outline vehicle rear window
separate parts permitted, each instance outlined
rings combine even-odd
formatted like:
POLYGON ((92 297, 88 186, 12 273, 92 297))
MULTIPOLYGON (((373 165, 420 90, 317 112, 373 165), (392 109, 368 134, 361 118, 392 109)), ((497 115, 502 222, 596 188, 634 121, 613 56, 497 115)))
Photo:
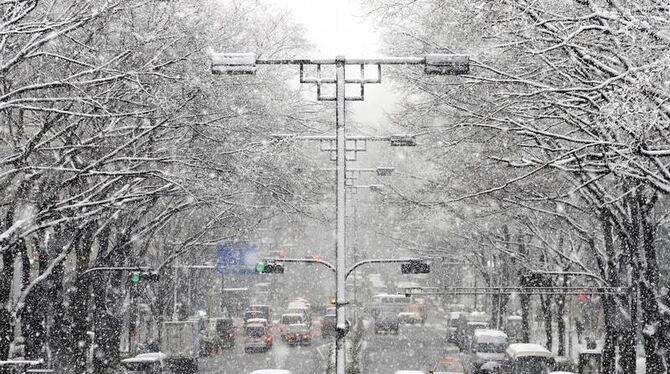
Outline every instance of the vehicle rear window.
POLYGON ((265 331, 264 327, 258 326, 254 326, 250 327, 247 327, 245 331, 246 336, 253 337, 261 337, 264 335, 265 331))
POLYGON ((299 316, 286 316, 282 317, 282 323, 285 324, 295 324, 302 323, 304 319, 299 316))

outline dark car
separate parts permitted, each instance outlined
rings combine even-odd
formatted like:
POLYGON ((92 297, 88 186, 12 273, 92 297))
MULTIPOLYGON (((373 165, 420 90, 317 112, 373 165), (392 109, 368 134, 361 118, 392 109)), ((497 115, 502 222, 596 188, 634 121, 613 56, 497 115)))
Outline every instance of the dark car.
POLYGON ((374 325, 375 333, 386 332, 390 332, 394 334, 399 334, 399 326, 400 322, 398 316, 394 313, 384 312, 380 312, 375 319, 374 325))
POLYGON ((337 332, 336 328, 337 324, 336 315, 334 314, 328 314, 323 317, 321 324, 321 333, 322 337, 332 336, 336 336, 337 332))
POLYGON ((232 318, 222 318, 216 320, 216 325, 215 329, 216 331, 216 335, 219 340, 219 344, 221 348, 232 348, 235 344, 235 328, 232 318))

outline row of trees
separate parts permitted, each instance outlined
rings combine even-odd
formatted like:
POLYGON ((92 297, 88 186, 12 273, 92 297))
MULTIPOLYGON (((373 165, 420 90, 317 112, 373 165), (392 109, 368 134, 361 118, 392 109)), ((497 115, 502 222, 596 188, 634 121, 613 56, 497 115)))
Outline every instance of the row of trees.
POLYGON ((308 163, 298 152, 274 153, 274 145, 260 141, 270 132, 302 126, 311 115, 304 111, 299 93, 286 86, 282 69, 246 80, 216 79, 209 73, 208 51, 257 51, 260 56, 291 56, 307 46, 297 26, 281 11, 265 13, 260 3, 230 1, 170 2, 155 0, 99 0, 83 1, 11 0, 0 3, 0 249, 2 268, 0 276, 0 360, 7 359, 11 342, 19 335, 25 340, 25 356, 32 359, 52 357, 62 373, 83 373, 90 344, 97 344, 94 372, 101 373, 118 364, 122 322, 134 306, 130 297, 152 296, 149 303, 156 315, 171 313, 170 299, 160 295, 171 285, 169 263, 179 256, 222 239, 239 236, 276 214, 301 211, 301 201, 319 189, 292 177, 308 163), (127 281, 117 273, 83 273, 86 269, 98 266, 130 266, 151 265, 158 268, 166 281, 155 293, 139 289, 129 293, 127 281))
MULTIPOLYGON (((410 206, 442 210, 456 225, 442 228, 445 235, 461 240, 447 250, 457 254, 458 246, 469 247, 474 264, 493 256, 500 265, 510 266, 516 282, 528 271, 574 271, 587 273, 602 286, 625 287, 630 293, 602 296, 605 317, 604 372, 613 373, 617 347, 623 372, 635 373, 638 336, 644 346, 647 373, 665 373, 669 365, 670 323, 666 286, 660 274, 665 261, 668 201, 670 182, 670 77, 669 72, 670 10, 667 3, 651 0, 624 2, 613 0, 506 1, 486 2, 369 0, 370 9, 385 25, 390 55, 416 54, 438 50, 471 55, 472 74, 447 83, 400 71, 396 76, 407 88, 406 108, 397 117, 397 123, 431 133, 428 140, 441 146, 426 152, 442 171, 419 194, 402 197, 410 206)), ((560 309, 566 302, 560 300, 543 300, 544 307, 555 301, 560 309)), ((585 284, 584 278, 571 282, 585 284)))

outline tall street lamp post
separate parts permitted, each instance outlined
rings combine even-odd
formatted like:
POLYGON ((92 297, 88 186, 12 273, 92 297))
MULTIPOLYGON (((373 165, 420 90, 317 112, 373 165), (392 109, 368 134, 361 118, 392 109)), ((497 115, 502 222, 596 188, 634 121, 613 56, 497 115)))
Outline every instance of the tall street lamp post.
POLYGON ((344 306, 347 304, 345 290, 345 238, 346 140, 345 101, 364 101, 364 85, 370 83, 381 83, 382 65, 422 65, 428 74, 452 75, 467 74, 469 70, 469 59, 467 55, 444 54, 429 54, 424 57, 396 57, 369 59, 347 59, 343 56, 338 56, 334 59, 259 59, 252 53, 215 53, 211 55, 212 61, 211 70, 213 74, 242 75, 254 75, 258 65, 300 65, 300 82, 317 84, 317 99, 321 101, 336 101, 336 107, 336 183, 336 314, 337 324, 336 353, 336 374, 345 374, 345 352, 344 345, 347 328, 344 306), (346 77, 346 65, 360 66, 360 77, 350 79, 346 77), (346 97, 345 84, 358 84, 360 88, 358 96, 346 97), (320 72, 323 65, 335 66, 335 78, 324 78, 320 72), (335 84, 335 97, 321 95, 321 87, 325 84, 335 84), (365 66, 376 66, 377 75, 376 79, 365 79, 365 66), (317 76, 313 78, 305 78, 305 65, 316 65, 317 76))

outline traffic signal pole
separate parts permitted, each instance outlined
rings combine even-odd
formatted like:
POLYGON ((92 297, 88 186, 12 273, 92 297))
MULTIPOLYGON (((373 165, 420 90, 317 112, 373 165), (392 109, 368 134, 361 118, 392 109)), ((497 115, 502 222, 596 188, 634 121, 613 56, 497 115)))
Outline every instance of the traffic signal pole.
POLYGON ((345 194, 346 190, 345 173, 346 168, 345 141, 345 105, 346 101, 345 92, 345 56, 337 56, 336 61, 336 180, 337 187, 336 192, 336 316, 337 324, 336 347, 336 368, 337 374, 345 374, 346 354, 344 347, 347 330, 345 310, 346 301, 345 272, 346 261, 345 224, 345 194))
MULTIPOLYGON (((428 54, 424 57, 397 57, 354 59, 347 59, 343 56, 338 56, 334 59, 258 59, 254 53, 213 53, 211 68, 212 74, 243 75, 254 75, 258 65, 300 65, 300 82, 316 84, 318 101, 336 101, 336 147, 335 151, 336 171, 336 293, 337 300, 336 309, 337 328, 336 353, 336 374, 345 374, 345 338, 347 330, 345 312, 347 301, 345 292, 346 267, 345 226, 346 163, 345 101, 364 101, 364 85, 370 83, 381 83, 382 65, 423 65, 427 74, 448 75, 468 74, 469 70, 469 57, 464 55, 444 54, 428 54), (334 65, 336 72, 335 79, 322 77, 321 65, 334 65), (360 77, 346 79, 346 65, 360 66, 360 77), (360 89, 358 96, 346 97, 345 84, 358 84, 360 89), (322 95, 321 88, 325 84, 336 84, 336 97, 322 95), (372 80, 365 77, 365 65, 371 65, 377 67, 377 77, 372 80), (316 65, 317 76, 313 78, 305 77, 304 65, 316 65)), ((391 145, 415 145, 414 139, 398 139, 391 137, 391 145)))

